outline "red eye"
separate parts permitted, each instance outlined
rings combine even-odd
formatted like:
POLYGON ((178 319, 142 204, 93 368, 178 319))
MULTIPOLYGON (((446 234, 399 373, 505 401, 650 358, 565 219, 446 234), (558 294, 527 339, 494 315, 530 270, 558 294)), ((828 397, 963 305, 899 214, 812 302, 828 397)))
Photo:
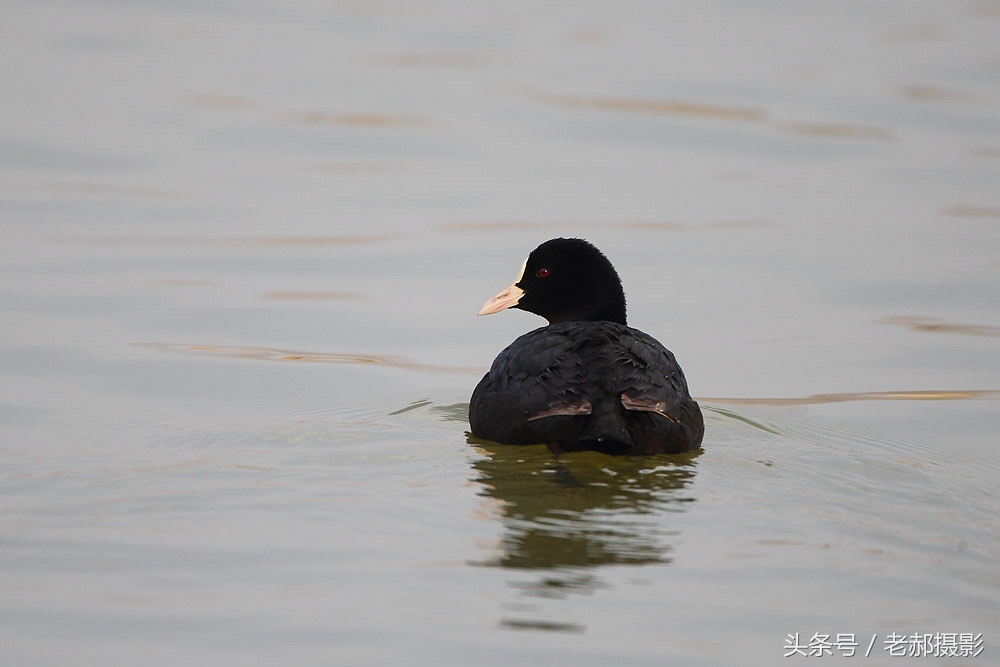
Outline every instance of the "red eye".
POLYGON ((540 267, 536 272, 537 277, 544 278, 549 277, 550 273, 549 269, 545 267, 540 267))

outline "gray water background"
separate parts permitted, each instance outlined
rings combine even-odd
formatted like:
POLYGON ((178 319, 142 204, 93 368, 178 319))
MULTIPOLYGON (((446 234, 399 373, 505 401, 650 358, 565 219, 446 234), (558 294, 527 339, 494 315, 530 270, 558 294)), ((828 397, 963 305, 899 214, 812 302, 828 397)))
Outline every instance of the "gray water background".
POLYGON ((998 660, 1000 587, 1000 413, 1000 4, 989 1, 577 3, 121 1, 0 3, 0 663, 7 665, 509 665, 771 665, 782 662, 789 635, 853 634, 864 657, 822 656, 826 662, 955 664, 955 659, 891 657, 889 633, 983 633, 978 665, 998 660), (528 250, 556 235, 588 237, 616 263, 629 299, 630 321, 674 350, 707 414, 703 454, 630 460, 583 453, 556 461, 543 447, 503 447, 466 440, 468 396, 498 350, 542 321, 521 311, 475 319, 480 304, 510 281, 528 250))

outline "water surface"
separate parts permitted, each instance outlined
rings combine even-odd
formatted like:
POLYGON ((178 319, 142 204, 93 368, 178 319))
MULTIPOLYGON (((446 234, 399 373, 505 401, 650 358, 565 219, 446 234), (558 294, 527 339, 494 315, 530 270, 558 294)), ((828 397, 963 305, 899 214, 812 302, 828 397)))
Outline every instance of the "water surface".
POLYGON ((1000 637, 999 414, 1000 62, 997 6, 991 2, 777 3, 395 3, 116 3, 69 0, 53 5, 9 1, 0 28, 5 50, 0 132, 0 662, 13 665, 196 664, 771 665, 782 660, 790 636, 851 635, 865 664, 895 664, 889 636, 971 632, 980 665, 996 661, 1000 637), (499 349, 541 321, 520 311, 475 319, 480 303, 510 281, 529 249, 558 234, 587 237, 608 254, 624 279, 631 322, 674 350, 706 412, 705 450, 691 455, 629 458, 482 443, 468 437, 467 397, 499 349))

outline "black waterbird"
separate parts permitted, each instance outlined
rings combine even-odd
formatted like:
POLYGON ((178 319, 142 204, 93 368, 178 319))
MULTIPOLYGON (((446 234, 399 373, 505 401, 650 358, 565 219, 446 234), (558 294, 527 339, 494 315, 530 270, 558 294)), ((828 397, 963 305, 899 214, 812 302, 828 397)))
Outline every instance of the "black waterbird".
POLYGON ((648 334, 627 326, 625 297, 620 278, 609 260, 593 245, 582 239, 557 238, 543 243, 529 255, 516 281, 484 304, 479 316, 515 307, 543 316, 550 324, 523 335, 501 351, 471 397, 469 418, 473 436, 507 444, 545 443, 554 451, 596 450, 616 454, 676 453, 700 448, 704 432, 703 418, 698 405, 690 396, 684 375, 671 352, 648 334))

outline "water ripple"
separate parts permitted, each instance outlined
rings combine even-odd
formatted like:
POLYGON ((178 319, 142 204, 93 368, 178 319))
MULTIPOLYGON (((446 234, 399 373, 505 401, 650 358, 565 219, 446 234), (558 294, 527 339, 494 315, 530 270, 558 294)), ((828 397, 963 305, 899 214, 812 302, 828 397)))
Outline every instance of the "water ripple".
POLYGON ((730 220, 714 220, 696 223, 673 221, 614 221, 606 222, 571 220, 493 220, 469 221, 445 223, 438 225, 438 230, 445 232, 512 232, 535 231, 546 229, 554 232, 579 233, 581 229, 594 230, 603 229, 645 231, 692 231, 770 228, 781 227, 780 223, 764 219, 732 219, 730 220))
POLYGON ((913 331, 926 332, 956 333, 960 334, 990 337, 1000 337, 1000 327, 985 325, 948 323, 931 317, 897 315, 884 318, 877 323, 907 327, 913 331))
POLYGON ((421 372, 465 374, 480 374, 484 370, 479 367, 455 366, 419 363, 399 355, 379 355, 347 353, 306 352, 262 347, 184 344, 150 342, 139 342, 132 345, 169 352, 191 353, 201 355, 267 361, 284 361, 314 363, 376 365, 421 372))
POLYGON ((699 401, 735 405, 758 405, 781 406, 810 405, 857 401, 900 400, 920 400, 924 401, 935 400, 992 399, 1000 398, 1000 390, 921 390, 912 391, 852 392, 817 394, 801 397, 770 398, 766 397, 741 398, 737 397, 697 397, 699 401))
POLYGON ((379 234, 366 234, 362 235, 300 236, 118 236, 92 237, 69 237, 64 240, 71 242, 113 246, 134 245, 236 247, 306 247, 349 246, 383 242, 397 238, 389 235, 379 234))
POLYGON ((608 96, 592 96, 554 93, 543 91, 526 91, 525 95, 538 101, 557 106, 605 111, 689 117, 767 125, 785 132, 823 137, 884 141, 896 141, 895 135, 887 129, 875 126, 843 122, 781 121, 773 119, 770 113, 757 107, 662 99, 623 98, 608 96))

